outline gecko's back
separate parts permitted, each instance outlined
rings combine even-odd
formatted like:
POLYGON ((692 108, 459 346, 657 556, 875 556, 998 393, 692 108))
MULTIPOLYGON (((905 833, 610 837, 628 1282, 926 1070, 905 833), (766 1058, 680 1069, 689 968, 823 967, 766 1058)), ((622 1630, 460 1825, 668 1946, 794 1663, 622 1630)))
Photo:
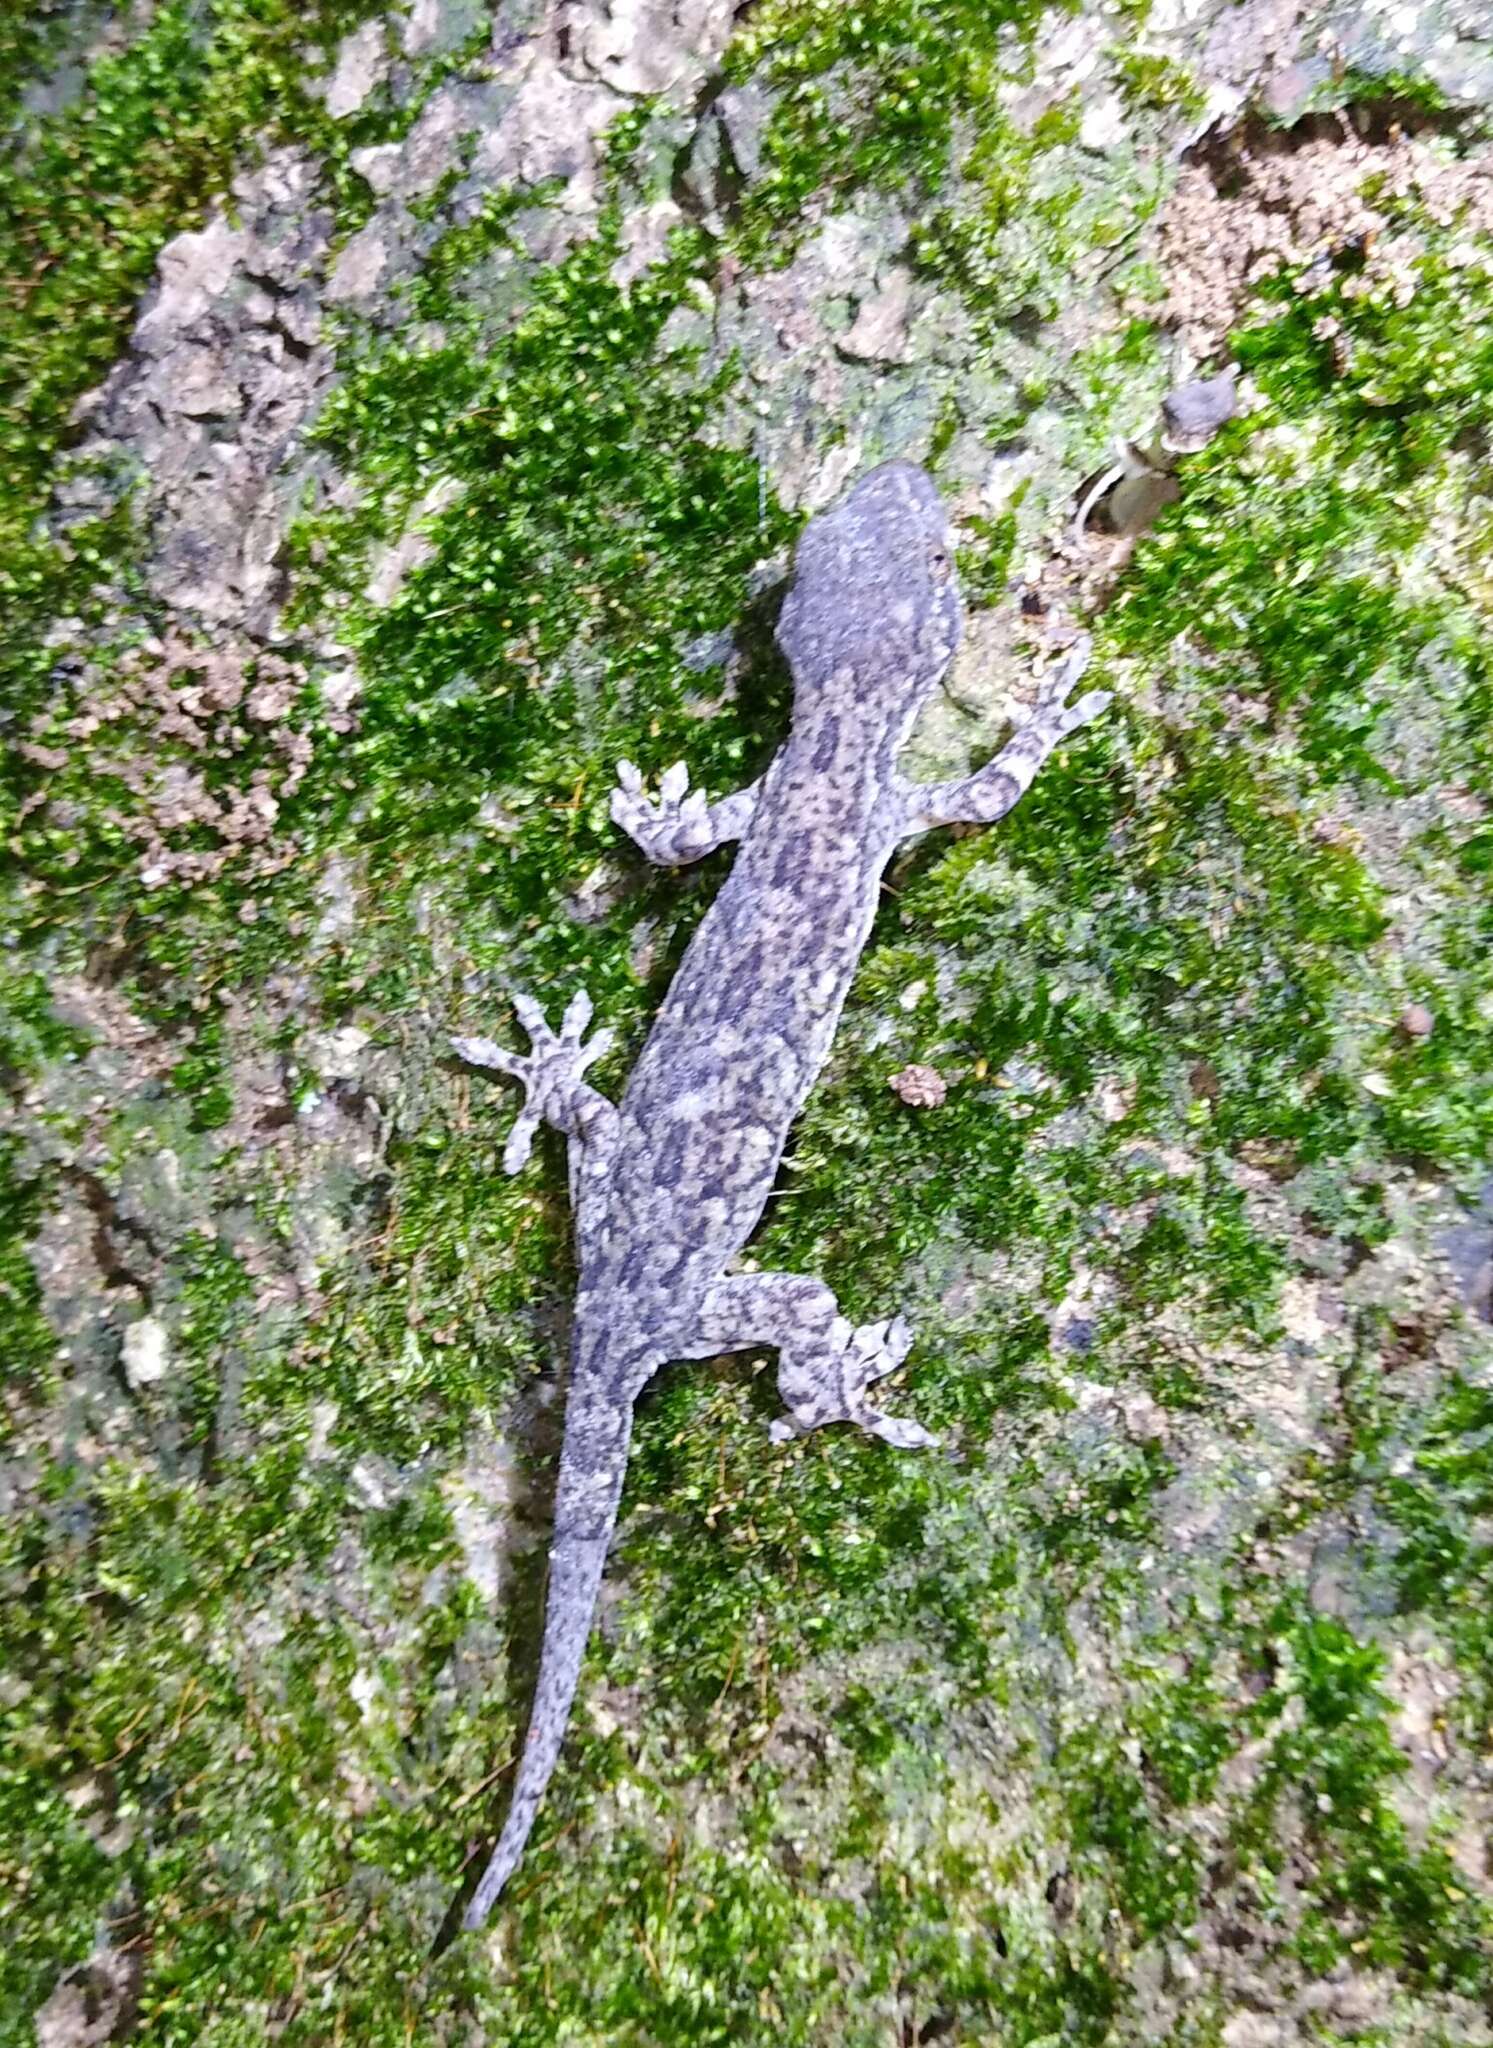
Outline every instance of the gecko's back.
POLYGON ((898 838, 904 804, 894 761, 919 706, 946 666, 958 638, 959 617, 942 506, 923 472, 897 463, 873 472, 835 511, 813 520, 800 543, 796 578, 777 630, 796 682, 792 734, 767 774, 730 873, 686 953, 623 1098, 618 1164, 605 1199, 617 1225, 678 1247, 702 1271, 716 1270, 744 1244, 766 1203, 790 1127, 829 1054, 837 1022, 874 919, 881 876, 898 838))

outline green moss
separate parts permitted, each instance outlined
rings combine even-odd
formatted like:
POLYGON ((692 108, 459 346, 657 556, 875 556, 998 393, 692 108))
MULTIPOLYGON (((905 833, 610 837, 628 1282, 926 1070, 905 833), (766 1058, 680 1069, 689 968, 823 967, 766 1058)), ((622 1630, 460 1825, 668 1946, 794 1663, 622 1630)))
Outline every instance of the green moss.
POLYGON ((1270 1823, 1276 1802, 1288 1796, 1297 1806, 1312 1850, 1308 1888, 1310 1907, 1298 1939, 1302 1961, 1317 1973, 1348 1957, 1398 1972, 1409 1981, 1474 1994, 1485 1980, 1493 1934, 1493 1911, 1473 1897, 1445 1849, 1436 1844, 1417 1849, 1390 1800, 1390 1789, 1408 1766, 1387 1728, 1387 1704, 1379 1683, 1385 1659, 1377 1645, 1359 1640, 1336 1619, 1284 1604, 1273 1617, 1277 1678, 1256 1712, 1260 1726, 1272 1735, 1268 1762, 1252 1797, 1253 1823, 1239 1838, 1242 1849, 1253 1848, 1268 1869, 1281 1864, 1270 1823))
POLYGON ((845 188, 938 190, 949 176, 951 150, 976 112, 986 121, 1002 61, 1020 49, 1039 13, 1024 0, 993 8, 976 0, 875 0, 850 8, 822 8, 807 0, 773 0, 756 10, 727 53, 727 74, 739 79, 756 76, 777 94, 764 142, 764 172, 750 197, 743 244, 753 257, 784 250, 784 233, 800 220, 811 200, 820 205, 845 188))
POLYGON ((0 1072, 9 1086, 44 1061, 79 1053, 87 1047, 86 1035, 60 1018, 51 1003, 46 976, 8 950, 0 960, 0 1072))
POLYGON ((17 1436, 23 1410, 55 1390, 55 1339, 42 1311, 40 1288, 28 1251, 43 1218, 42 1188, 36 1178, 26 1174, 14 1139, 0 1144, 0 1326, 4 1327, 6 1344, 5 1400, 0 1410, 0 1444, 17 1436))
POLYGON ((6 470, 5 589, 25 595, 42 574, 19 515, 42 487, 74 401, 112 362, 165 237, 197 219, 225 181, 246 132, 277 140, 292 132, 330 142, 335 128, 311 95, 303 54, 306 39, 331 41, 368 12, 351 0, 327 0, 310 14, 266 1, 223 0, 203 13, 178 4, 164 7, 125 49, 97 60, 78 103, 39 125, 26 152, 7 166, 0 188, 0 265, 13 282, 0 318, 7 382, 0 431, 6 470))
POLYGON ((578 927, 565 900, 616 844, 605 806, 619 755, 657 764, 688 750, 698 779, 719 790, 749 777, 763 754, 783 685, 773 666, 759 661, 745 687, 764 722, 759 740, 735 708, 712 716, 679 656, 687 640, 742 618, 751 566, 785 539, 791 524, 760 492, 752 459, 701 439, 720 387, 654 361, 658 336, 670 312, 688 298, 704 251, 692 236, 626 294, 610 281, 619 217, 534 281, 528 310, 505 336, 491 337, 471 300, 473 255, 508 236, 502 208, 436 243, 429 274, 447 330, 439 348, 350 340, 346 376, 317 429, 340 463, 376 476, 378 485, 352 515, 311 512, 295 539, 308 609, 347 592, 340 627, 371 679, 356 738, 312 771, 286 819, 321 843, 359 846, 384 919, 324 964, 325 986, 389 1014, 427 970, 428 942, 411 925, 411 878, 439 886, 446 916, 460 921, 469 967, 519 974, 550 988, 581 974, 624 1030, 641 1006, 626 956, 642 920, 658 924, 662 968, 704 900, 664 884, 630 885, 620 911, 578 927), (380 610, 360 598, 369 550, 400 531, 411 507, 437 477, 455 487, 455 501, 428 523, 433 558, 412 573, 394 603, 380 610))
POLYGON ((27 0, 27 4, 7 6, 0 15, 0 118, 10 130, 23 128, 23 95, 40 80, 46 67, 52 66, 76 36, 78 11, 65 0, 27 0))
POLYGON ((1186 68, 1164 55, 1132 47, 1119 50, 1111 60, 1128 100, 1137 108, 1149 112, 1177 112, 1192 122, 1202 116, 1207 104, 1206 92, 1186 68))
POLYGON ((762 147, 763 167, 743 197, 732 240, 751 263, 787 261, 802 223, 847 194, 913 194, 918 205, 910 248, 919 268, 962 299, 987 345, 1003 339, 1002 324, 1021 314, 1050 316, 1065 302, 1079 260, 1131 230, 1160 197, 1160 190, 1108 166, 1104 176, 1076 145, 1082 115, 1076 96, 1046 109, 1025 132, 996 100, 996 83, 1028 68, 1031 36, 1041 13, 1021 0, 996 8, 964 0, 873 0, 853 8, 826 9, 800 0, 778 0, 754 13, 727 53, 728 75, 754 78, 773 95, 762 147))
MULTIPOLYGON (((1431 571, 1399 580, 1382 573, 1425 542, 1468 436, 1484 432, 1493 297, 1449 266, 1445 240, 1433 240, 1401 327, 1382 295, 1354 296, 1338 283, 1238 338, 1238 351, 1268 393, 1270 409, 1228 432, 1189 472, 1188 492, 1146 547, 1108 622, 1111 645, 1127 654, 1185 642, 1208 696, 1233 688, 1257 699, 1319 787, 1348 786, 1410 798, 1458 774, 1485 775, 1488 667, 1466 584, 1431 571), (1339 374, 1313 330, 1321 316, 1341 322, 1349 367, 1339 374), (1428 690, 1436 695, 1437 745, 1406 744, 1428 690)), ((1468 905, 1466 933, 1448 927, 1440 973, 1447 1028, 1435 1053, 1382 1039, 1364 1050, 1379 1075, 1375 1100, 1352 1108, 1341 1088, 1317 1083, 1306 1116, 1322 1130, 1373 1121, 1388 1147, 1462 1171, 1485 1155, 1489 1133, 1484 1075, 1488 1044, 1480 912, 1468 905)), ((1356 863, 1341 850, 1309 855, 1297 871, 1317 870, 1322 940, 1365 944, 1376 935, 1372 896, 1356 863)), ((1193 701, 1193 732, 1207 723, 1206 697, 1193 701)))
MULTIPOLYGON (((1307 1157, 1340 1147, 1367 1116, 1332 1072, 1335 1015, 1366 950, 1384 926, 1363 867, 1294 827, 1286 788, 1236 753, 1215 751, 1200 731, 1167 757, 1174 770, 1159 787, 1146 762, 1156 740, 1145 740, 1127 762, 1115 720, 1076 749, 1071 764, 1050 767, 1003 833, 996 861, 988 842, 972 840, 939 860, 906 898, 904 914, 917 930, 957 945, 975 1007, 954 1042, 958 1056, 997 1069, 1017 1055, 1036 1061, 1055 1080, 1036 1101, 1048 1116, 1081 1100, 1105 1072, 1123 1072, 1138 1094, 1119 1136, 1129 1141, 1153 1119, 1183 1120, 1191 1136, 1228 1147, 1253 1139, 1290 1141, 1307 1157)), ((1218 1229, 1227 1229, 1227 1195, 1210 1187, 1206 1203, 1218 1229)), ((1045 1170, 1022 1137, 1028 1172, 1045 1170)))
POLYGON ((391 1186, 360 1193, 340 1215, 350 1242, 348 1255, 328 1277, 329 1304, 319 1327, 292 1352, 253 1355, 243 1391, 245 1426, 258 1436, 289 1428, 308 1434, 317 1404, 332 1403, 334 1441, 405 1467, 432 1449, 452 1453, 470 1434, 473 1417, 487 1412, 499 1396, 531 1379, 552 1362, 554 1322, 568 1293, 569 1265, 566 1219, 558 1197, 541 1197, 500 1177, 498 1142, 457 1149, 444 1131, 432 1130, 390 1151, 391 1186))
POLYGON ((192 1034, 192 1050, 172 1068, 172 1088, 192 1100, 192 1128, 202 1131, 218 1128, 230 1121, 233 1111, 233 1094, 223 1079, 223 1031, 221 1018, 214 1016, 203 1021, 192 1034))
POLYGON ((1405 1612, 1431 1615, 1445 1633, 1466 1687, 1455 1709, 1458 1722, 1474 1741, 1484 1740, 1493 1715, 1493 1545, 1486 1520, 1493 1508, 1493 1390, 1458 1377, 1429 1412, 1408 1422, 1414 1448, 1408 1461, 1394 1456, 1399 1444, 1391 1437, 1377 1463, 1376 1489, 1401 1542, 1393 1561, 1399 1597, 1405 1612))
MULTIPOLYGON (((156 10, 142 32, 92 64, 70 104, 36 124, 0 172, 0 269, 11 282, 0 299, 0 588, 6 616, 0 647, 0 690, 7 720, 18 726, 48 701, 57 654, 47 629, 68 618, 95 632, 129 589, 135 542, 127 488, 109 516, 79 522, 57 539, 42 520, 55 466, 70 437, 73 407, 116 358, 165 239, 199 223, 239 162, 243 141, 315 143, 334 166, 373 131, 332 121, 314 92, 305 39, 331 42, 370 12, 365 0, 324 0, 309 11, 268 0, 217 0, 206 8, 173 4, 156 10)), ((133 891, 130 851, 109 814, 118 789, 80 764, 64 794, 68 823, 32 820, 17 847, 29 875, 48 887, 10 900, 11 915, 34 935, 38 923, 76 928, 81 914, 118 912, 133 891)), ((6 749, 1 791, 11 830, 39 777, 14 747, 6 749)))
MULTIPOLYGON (((494 255, 510 256, 522 246, 514 231, 515 216, 553 196, 553 187, 506 191, 488 197, 469 219, 442 232, 408 287, 406 297, 410 314, 433 322, 447 320, 481 290, 473 274, 494 255)), ((439 184, 422 208, 432 220, 438 217, 446 199, 464 174, 458 165, 439 184)))
POLYGON ((169 1310, 172 1348, 184 1354, 188 1366, 178 1395, 175 1373, 169 1390, 176 1395, 182 1412, 185 1444, 201 1449, 207 1463, 230 1447, 214 1441, 233 1420, 233 1401, 224 1402, 238 1380, 238 1355, 269 1347, 271 1341, 255 1308, 253 1282, 243 1263, 220 1239, 199 1228, 188 1229, 173 1248, 169 1310))
POLYGON ((1199 1875, 1197 1850, 1185 1836, 1158 1823, 1144 1778, 1118 1750, 1100 1746, 1095 1754, 1071 1753, 1063 1759, 1063 1775, 1070 1794, 1074 1846, 1081 1860, 1097 1857, 1120 1872, 1119 1894, 1127 1923, 1145 1940, 1187 1923, 1196 1905, 1199 1875))
MULTIPOLYGON (((583 1707, 491 1962, 473 1943, 429 1957, 459 1876, 488 1841, 523 1714, 539 1559, 505 1558, 497 1610, 462 1577, 451 1478, 481 1419, 542 1409, 572 1281, 560 1146, 518 1182, 498 1170, 513 1098, 439 1062, 446 1029, 504 1029, 510 979, 557 997, 583 977, 625 1041, 597 1078, 614 1090, 722 865, 660 877, 619 855, 605 805, 617 754, 655 770, 682 753, 713 793, 751 776, 782 734, 787 692, 756 571, 794 535, 747 453, 711 446, 726 386, 667 338, 713 256, 693 233, 625 294, 610 282, 625 200, 661 133, 645 108, 613 132, 614 200, 597 240, 539 267, 507 200, 439 236, 405 299, 418 341, 347 324, 321 445, 362 496, 308 508, 294 545, 300 624, 353 645, 367 685, 356 735, 325 742, 282 822, 303 850, 243 927, 232 881, 135 912, 130 1000, 177 1033, 173 1082, 204 1134, 222 1129, 236 1047, 189 1002, 225 982, 249 1004, 289 957, 304 975, 274 1051, 296 1061, 307 1032, 357 1023, 400 1079, 381 1160, 363 1179, 286 1187, 268 1153, 219 1159, 207 1185, 272 1238, 326 1231, 318 1304, 262 1312, 237 1221, 172 1240, 159 1307, 183 1356, 180 1438, 215 1450, 202 1482, 47 1465, 3 1535, 2 2010, 20 2028, 107 1911, 146 1955, 142 2033, 160 2042, 390 2041, 475 2025, 487 2038, 878 2043, 900 2035, 1101 2045, 1133 2022, 1132 1955, 1211 1911, 1206 1844, 1224 1820, 1262 1888, 1305 1830, 1303 1967, 1365 1957, 1413 1988, 1470 1987, 1488 1959, 1486 1927, 1438 1845, 1407 1839, 1379 1645, 1305 1605, 1296 1566, 1269 1552, 1369 1485, 1396 1534, 1399 1599, 1442 1629, 1469 1678, 1487 1665, 1486 1402, 1469 1380, 1416 1426, 1345 1390, 1340 1454, 1315 1450, 1221 1564, 1169 1540, 1199 1452, 1251 1429, 1246 1390, 1302 1253, 1242 1174, 1265 1160, 1329 1264, 1382 1238, 1395 1161, 1469 1171, 1486 1136, 1484 833, 1443 817, 1414 840, 1437 1028, 1418 1046, 1393 1031, 1409 971, 1393 943, 1403 879, 1369 833, 1318 830, 1332 806, 1487 782, 1486 583, 1454 547, 1396 589, 1386 573, 1436 533, 1485 427, 1487 297, 1435 237, 1410 309, 1356 298, 1340 277, 1240 338, 1268 405, 1184 469, 1184 491, 1099 623, 1096 671, 1129 701, 1066 749, 1000 831, 913 849, 898 868, 839 1039, 754 1253, 827 1276, 856 1317, 910 1303, 923 1333, 893 1398, 947 1432, 945 1452, 910 1460, 838 1433, 768 1452, 772 1373, 756 1358, 669 1373, 641 1405, 608 1628, 593 1649, 583 1707), (438 481, 455 487, 393 605, 365 599, 367 567, 438 481), (1081 1269, 1104 1283, 1087 1353, 1048 1324, 1081 1269), (360 906, 351 927, 316 935, 315 878, 337 860, 360 906), (729 684, 681 659, 690 640, 734 626, 746 659, 729 684), (1142 1389, 1177 1416, 1176 1440, 1131 1440, 1116 1405, 1142 1389), (908 1059, 939 1065, 949 1100, 919 1113, 886 1086, 908 1059), (1236 1799, 1220 1766, 1258 1736, 1263 1774, 1236 1799), (1350 330, 1336 360, 1313 329, 1325 313, 1350 330), (1428 664, 1438 676, 1435 717, 1414 723, 1428 664)), ((1063 261, 1143 217, 1146 194, 1096 194, 1070 162, 1076 107, 1054 107, 1028 138, 989 114, 989 88, 1022 45, 980 8, 754 9, 729 64, 777 91, 764 186, 747 194, 732 254, 786 253, 797 222, 868 189, 928 196, 923 261, 994 332, 1013 308, 1052 305, 1063 261)), ((227 111, 200 102, 238 44, 187 39, 174 11, 114 93, 138 137, 151 67, 177 52, 158 112, 204 191, 227 158, 227 111)), ((197 208, 150 155, 120 214, 118 266, 77 375, 106 363, 155 240, 197 208)), ((19 657, 32 687, 46 678, 36 621, 54 604, 93 620, 129 540, 125 514, 67 559, 38 554, 19 657)), ((1154 337, 1140 325, 1042 379, 1083 399, 1097 434, 1151 370, 1154 337)), ((124 849, 76 834, 31 856, 53 888, 103 884, 124 849)), ((964 581, 975 604, 1004 596, 1016 509, 973 528, 964 581)), ((36 489, 65 408, 61 360, 33 325, 36 489)), ((11 1058, 31 1071, 72 1051, 30 978, 11 1058)), ((77 131, 56 167, 108 190, 125 141, 77 131)), ((313 125, 346 226, 365 209, 337 141, 313 125)), ((0 1277, 45 1348, 28 1262, 0 1277)), ((290 30, 259 7, 263 91, 290 30)), ((1134 91, 1164 99, 1178 83, 1135 62, 1134 91)), ((16 1208, 17 1245, 36 1230, 41 1189, 16 1208)), ((72 930, 56 897, 27 929, 72 930)), ((102 288, 73 253, 67 291, 102 288)))
MULTIPOLYGON (((143 1926, 152 1934, 140 2025, 153 2041, 253 2041, 274 2015, 292 2040, 322 2039, 322 2009, 304 1998, 309 1973, 336 1973, 341 2024, 369 2041, 400 2041, 427 1992, 403 1910, 390 1912, 391 1887, 428 1877, 435 1861, 449 1890, 460 1850, 452 1809, 481 1773, 454 1780, 432 1809, 402 1791, 419 1758, 446 1744, 464 1756, 463 1713, 437 1691, 474 1618, 469 1589, 420 1601, 440 1525, 427 1517, 417 1569, 404 1567, 400 1531, 376 1532, 385 1583, 352 1617, 335 1596, 347 1481, 284 1451, 253 1461, 212 1490, 170 1486, 120 1470, 104 1473, 86 1505, 63 1493, 55 1520, 6 1534, 4 1623, 7 1682, 0 1777, 6 1885, 5 2015, 27 2017, 65 1959, 88 1953, 96 1915, 108 1912, 119 1940, 143 1926), (377 1777, 375 1809, 356 1821, 343 1769, 354 1752, 377 1777), (381 1655, 378 1630, 408 1616, 396 1660, 381 1655), (365 1711, 353 1705, 348 1685, 360 1669, 374 1681, 365 1711), (339 1964, 356 1940, 360 1969, 344 1978, 339 1964)), ((458 1957, 434 1974, 444 1997, 459 1996, 466 1975, 458 1957)))
POLYGON ((423 354, 398 344, 381 349, 337 391, 318 432, 344 463, 360 464, 377 448, 382 500, 346 521, 313 520, 301 545, 319 544, 334 567, 352 575, 367 548, 439 474, 461 485, 461 499, 430 526, 437 553, 385 611, 354 607, 345 620, 376 678, 354 747, 360 810, 370 832, 444 834, 470 823, 482 793, 495 783, 518 785, 522 807, 562 813, 515 850, 529 872, 508 874, 504 891, 517 911, 553 905, 555 875, 599 853, 610 760, 646 698, 651 754, 691 732, 706 775, 740 774, 740 735, 713 757, 711 723, 690 716, 677 659, 682 640, 739 612, 746 569, 784 533, 781 514, 758 530, 756 477, 749 459, 694 440, 716 396, 710 387, 681 389, 649 365, 658 329, 685 292, 700 252, 691 243, 626 296, 607 279, 617 246, 606 232, 536 281, 533 308, 505 342, 479 358, 465 337, 423 354), (530 868, 532 840, 549 838, 548 874, 530 868), (540 696, 535 680, 568 658, 568 670, 540 696))
POLYGON ((1011 563, 1019 538, 1018 511, 1027 487, 1023 484, 1017 487, 1006 510, 995 520, 974 514, 963 523, 974 539, 959 550, 958 569, 965 600, 974 607, 996 603, 1004 593, 1011 563))
POLYGON ((1392 66, 1382 70, 1368 70, 1352 64, 1334 66, 1331 75, 1312 93, 1309 104, 1313 111, 1333 111, 1354 106, 1393 118, 1406 108, 1414 115, 1446 118, 1447 123, 1475 129, 1476 121, 1466 108, 1453 103, 1431 77, 1392 66))

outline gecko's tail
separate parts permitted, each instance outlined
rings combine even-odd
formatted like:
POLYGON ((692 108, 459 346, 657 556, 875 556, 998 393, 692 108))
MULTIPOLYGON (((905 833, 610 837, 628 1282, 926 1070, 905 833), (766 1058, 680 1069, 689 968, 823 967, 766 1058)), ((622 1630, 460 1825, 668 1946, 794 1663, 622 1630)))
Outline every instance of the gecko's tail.
POLYGON ((467 1930, 480 1928, 517 1865, 560 1751, 591 1626, 621 1496, 631 1424, 631 1403, 588 1399, 573 1381, 567 1406, 566 1431, 555 1504, 554 1530, 539 1674, 525 1744, 509 1810, 497 1844, 461 1922, 467 1930))

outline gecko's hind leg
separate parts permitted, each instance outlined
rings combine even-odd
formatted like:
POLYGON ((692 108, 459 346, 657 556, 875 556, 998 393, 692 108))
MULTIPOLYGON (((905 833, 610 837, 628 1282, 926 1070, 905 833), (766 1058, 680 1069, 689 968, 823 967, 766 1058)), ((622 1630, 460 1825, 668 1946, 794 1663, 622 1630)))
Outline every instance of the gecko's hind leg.
POLYGON ((503 1157, 505 1171, 515 1175, 527 1162, 538 1127, 545 1122, 579 1143, 585 1155, 600 1156, 616 1124, 616 1109, 607 1099, 583 1080, 587 1068, 610 1048, 614 1034, 604 1029, 584 1039, 593 1012, 590 997, 582 989, 568 1002, 558 1034, 550 1029, 541 1005, 532 997, 515 991, 512 1003, 532 1045, 528 1055, 518 1055, 482 1037, 452 1037, 450 1043, 461 1058, 519 1080, 525 1088, 525 1103, 507 1141, 503 1157))
POLYGON ((809 1276, 769 1273, 726 1277, 712 1286, 703 1303, 701 1337, 710 1350, 731 1350, 758 1344, 776 1345, 780 1353, 778 1383, 790 1416, 771 1425, 776 1442, 831 1422, 849 1421, 894 1446, 908 1449, 937 1441, 914 1420, 885 1415, 868 1400, 869 1387, 903 1363, 914 1337, 904 1318, 857 1326, 841 1315, 831 1289, 809 1276))

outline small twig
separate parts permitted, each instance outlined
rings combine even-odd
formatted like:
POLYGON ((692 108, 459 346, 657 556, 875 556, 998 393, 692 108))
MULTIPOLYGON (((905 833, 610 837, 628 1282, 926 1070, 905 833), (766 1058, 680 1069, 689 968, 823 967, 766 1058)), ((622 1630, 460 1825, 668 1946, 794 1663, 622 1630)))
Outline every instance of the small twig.
POLYGON ((718 1707, 731 1687, 740 1654, 743 1637, 739 1634, 735 1641, 722 1686, 712 1705, 712 1712, 718 1707))
POLYGON ((511 1753, 478 1784, 452 1802, 451 1813, 459 1812, 473 1800, 477 1798, 512 1767, 516 1757, 516 1751, 511 1753))

